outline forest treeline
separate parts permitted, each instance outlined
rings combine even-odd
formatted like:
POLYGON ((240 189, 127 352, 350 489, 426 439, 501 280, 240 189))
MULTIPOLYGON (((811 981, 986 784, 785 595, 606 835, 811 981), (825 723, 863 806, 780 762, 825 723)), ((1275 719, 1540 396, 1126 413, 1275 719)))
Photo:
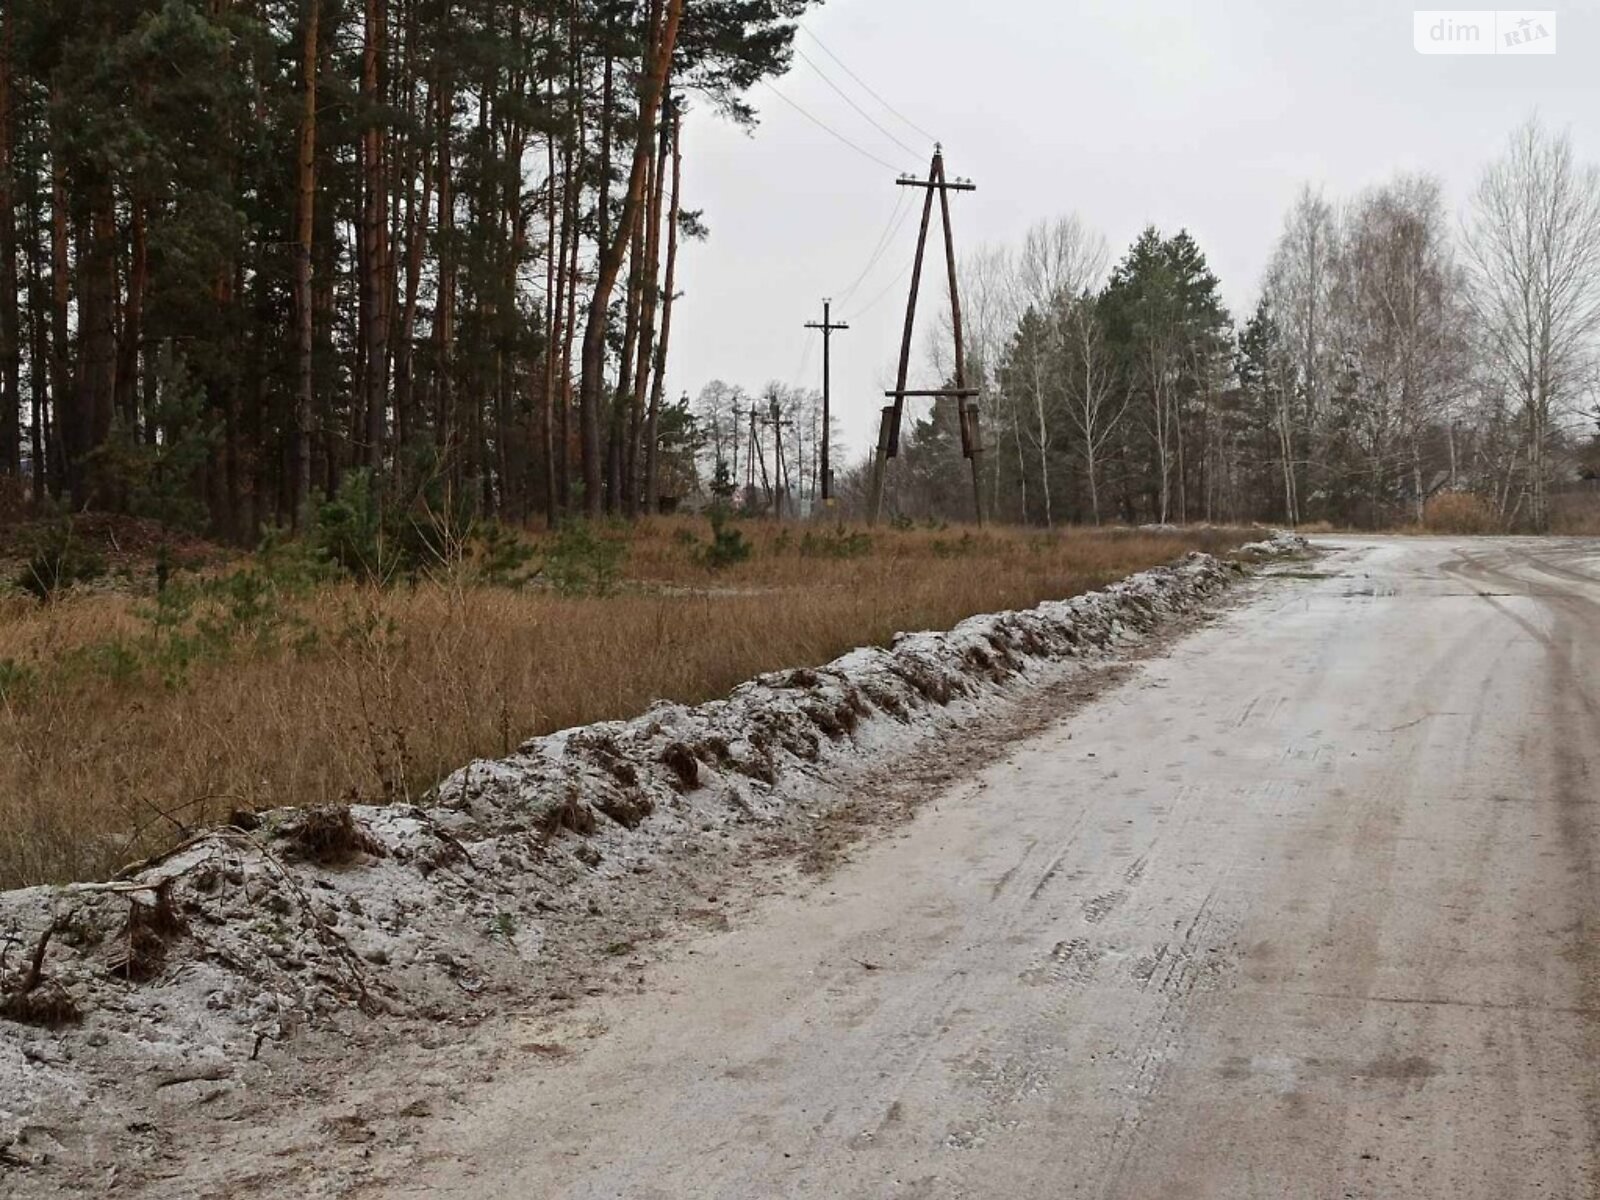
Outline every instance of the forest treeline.
MULTIPOLYGON (((299 521, 359 471, 391 507, 445 503, 507 520, 650 511, 666 500, 741 489, 747 508, 803 512, 819 490, 821 418, 815 393, 772 383, 756 399, 716 382, 692 405, 666 394, 680 247, 707 229, 682 199, 688 114, 749 121, 748 89, 787 70, 805 0, 14 0, 0 9, 0 470, 39 500, 148 516, 242 542, 299 521)), ((1253 312, 1232 315, 1196 238, 1149 228, 1113 263, 1105 241, 1074 218, 1040 224, 1020 245, 984 248, 961 267, 969 378, 979 387, 991 512, 1011 522, 1247 520, 1383 525, 1416 520, 1438 496, 1466 496, 1499 527, 1548 528, 1558 491, 1596 473, 1596 341, 1600 331, 1600 171, 1578 161, 1569 139, 1530 120, 1487 169, 1459 217, 1431 177, 1407 174, 1343 201, 1307 188, 1287 216, 1253 312)), ((889 481, 889 507, 906 515, 968 516, 972 504, 953 410, 918 411, 889 481)), ((839 496, 859 499, 865 468, 847 469, 835 434, 839 496)), ((927 340, 938 366, 949 328, 927 340)))
POLYGON ((652 508, 664 453, 682 452, 687 413, 665 396, 678 246, 705 230, 681 201, 685 115, 696 108, 747 121, 746 90, 787 67, 801 0, 7 0, 0 20, 0 472, 25 479, 35 498, 152 516, 247 541, 263 526, 290 525, 355 469, 504 518, 652 508))
MULTIPOLYGON (((1600 455, 1600 170, 1578 161, 1569 138, 1530 119, 1483 172, 1462 213, 1452 211, 1436 178, 1406 173, 1345 200, 1306 187, 1284 220, 1254 309, 1241 322, 1228 312, 1202 249, 1188 232, 1144 231, 1113 265, 1104 240, 1074 217, 1042 223, 1017 246, 987 247, 962 266, 968 372, 982 388, 991 511, 1002 519, 1037 524, 1108 519, 1155 522, 1264 520, 1382 527, 1416 522, 1441 501, 1481 529, 1550 528, 1562 491, 1595 490, 1600 455)), ((954 409, 936 408, 917 421, 891 481, 891 504, 904 513, 968 514, 972 503, 954 409)), ((949 324, 926 343, 948 360, 949 324)))

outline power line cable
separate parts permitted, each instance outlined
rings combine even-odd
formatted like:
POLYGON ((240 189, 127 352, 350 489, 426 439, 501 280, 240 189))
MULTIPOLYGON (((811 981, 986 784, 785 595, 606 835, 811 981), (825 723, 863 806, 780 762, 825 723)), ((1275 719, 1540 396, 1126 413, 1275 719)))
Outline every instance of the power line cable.
POLYGON ((834 298, 843 306, 854 295, 878 263, 909 215, 907 201, 910 194, 909 189, 901 188, 898 192, 897 201, 888 221, 864 268, 846 289, 834 298))
POLYGON ((914 255, 911 259, 907 260, 885 287, 870 300, 860 307, 852 311, 849 317, 850 321, 857 322, 868 313, 875 309, 890 292, 903 281, 910 271, 915 261, 914 255))
POLYGON ((809 112, 780 91, 769 81, 764 81, 765 86, 796 111, 840 142, 864 157, 887 170, 899 172, 900 168, 868 151, 809 112))
POLYGON ((798 27, 852 79, 888 111, 902 122, 910 129, 931 142, 940 140, 913 122, 893 106, 856 74, 811 30, 803 24, 798 27))
POLYGON ((888 139, 909 155, 917 156, 921 153, 908 145, 888 129, 862 107, 838 85, 803 51, 796 48, 796 53, 817 75, 853 109, 888 139))
POLYGON ((802 352, 797 366, 790 380, 797 381, 803 378, 810 364, 814 343, 814 339, 807 337, 804 341, 802 352))
POLYGON ((797 386, 803 387, 807 386, 807 377, 812 365, 814 354, 812 347, 814 340, 807 338, 807 348, 802 358, 801 364, 795 375, 794 381, 797 386))

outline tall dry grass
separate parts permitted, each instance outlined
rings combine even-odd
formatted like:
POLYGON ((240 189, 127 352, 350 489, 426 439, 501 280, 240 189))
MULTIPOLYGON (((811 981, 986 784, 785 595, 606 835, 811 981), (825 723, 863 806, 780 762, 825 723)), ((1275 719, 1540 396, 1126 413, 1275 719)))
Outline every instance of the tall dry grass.
POLYGON ((1551 532, 1563 536, 1600 536, 1600 494, 1592 491, 1587 493, 1559 496, 1553 500, 1552 511, 1551 532))
POLYGON ((1481 496, 1467 492, 1444 492, 1430 498, 1426 503, 1421 524, 1423 532, 1453 535, 1489 535, 1504 532, 1504 522, 1491 504, 1481 496))
POLYGON ((855 645, 884 642, 899 630, 946 627, 969 615, 1077 594, 1196 548, 1222 549, 1242 541, 1243 533, 878 531, 864 555, 836 558, 822 541, 802 553, 803 529, 745 524, 756 551, 750 560, 712 574, 696 561, 691 538, 704 536, 697 522, 653 522, 627 535, 626 585, 611 596, 564 597, 545 589, 472 586, 458 578, 383 590, 343 582, 283 602, 293 636, 241 639, 175 673, 123 663, 114 647, 150 634, 150 599, 118 594, 69 595, 44 608, 16 596, 0 604, 0 888, 101 876, 237 809, 329 802, 419 799, 440 777, 475 757, 504 754, 531 736, 582 723, 637 714, 657 698, 701 702, 762 671, 825 661, 855 645))

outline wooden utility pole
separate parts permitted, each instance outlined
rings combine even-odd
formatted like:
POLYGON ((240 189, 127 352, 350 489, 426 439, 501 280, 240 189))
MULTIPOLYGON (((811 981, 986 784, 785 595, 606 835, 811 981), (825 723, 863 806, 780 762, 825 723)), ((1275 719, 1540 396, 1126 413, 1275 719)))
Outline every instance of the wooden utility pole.
MULTIPOLYGON (((746 503, 755 488, 756 474, 756 463, 759 446, 757 428, 758 413, 753 400, 749 412, 749 436, 746 459, 746 503)), ((762 469, 764 474, 764 460, 762 469)))
MULTIPOLYGON (((769 413, 760 420, 761 427, 773 429, 775 445, 775 460, 772 484, 768 488, 773 507, 774 516, 781 520, 784 515, 784 497, 787 489, 787 472, 783 457, 782 438, 782 428, 794 428, 793 420, 782 417, 779 401, 775 398, 770 401, 769 413)), ((762 455, 762 470, 765 478, 764 449, 762 455)), ((752 404, 752 417, 756 411, 752 404)))
POLYGON ((758 421, 757 411, 752 403, 751 413, 752 429, 752 479, 751 490, 754 491, 754 466, 759 463, 761 484, 769 505, 773 502, 773 488, 767 471, 764 442, 757 431, 758 421))
POLYGON ((820 450, 821 496, 824 506, 830 506, 832 502, 832 476, 830 454, 831 394, 831 337, 833 332, 847 330, 851 327, 845 323, 832 323, 831 318, 831 299, 825 299, 823 322, 808 322, 805 328, 822 331, 824 341, 823 362, 823 399, 820 450))
POLYGON ((976 520, 980 526, 987 523, 987 511, 982 489, 982 447, 980 418, 972 402, 980 393, 966 384, 964 340, 948 193, 976 191, 970 180, 947 180, 941 148, 936 148, 927 180, 904 176, 896 181, 898 186, 921 188, 926 192, 913 268, 895 389, 884 394, 894 402, 883 409, 878 449, 874 460, 868 511, 868 524, 876 524, 880 517, 889 461, 898 455, 905 399, 913 397, 954 398, 958 405, 963 454, 971 462, 976 520), (929 390, 911 390, 907 387, 921 277, 936 192, 940 201, 955 347, 955 387, 929 390))

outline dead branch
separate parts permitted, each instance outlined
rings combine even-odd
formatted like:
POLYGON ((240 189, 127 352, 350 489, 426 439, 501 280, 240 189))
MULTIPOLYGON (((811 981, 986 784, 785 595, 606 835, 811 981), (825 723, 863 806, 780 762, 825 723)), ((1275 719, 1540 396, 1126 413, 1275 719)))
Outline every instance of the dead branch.
POLYGON ((49 942, 57 930, 53 921, 42 933, 33 953, 27 974, 25 975, 19 994, 26 995, 34 991, 43 980, 43 967, 49 942))

